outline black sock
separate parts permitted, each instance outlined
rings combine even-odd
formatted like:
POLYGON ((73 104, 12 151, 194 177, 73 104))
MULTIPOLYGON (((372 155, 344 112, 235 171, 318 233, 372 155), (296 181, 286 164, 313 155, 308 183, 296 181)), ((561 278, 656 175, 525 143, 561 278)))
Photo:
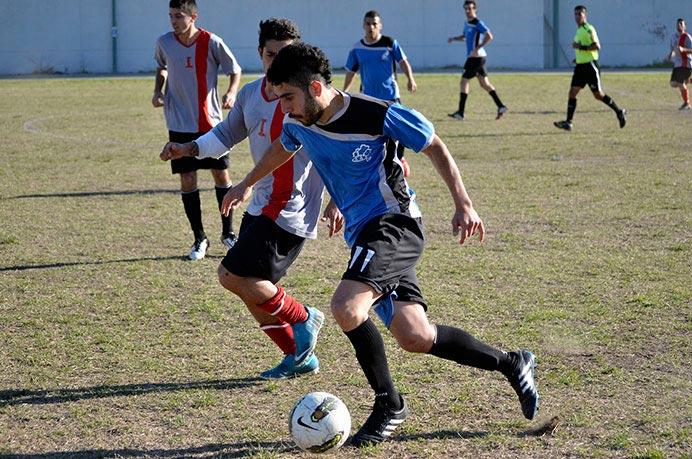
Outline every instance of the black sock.
POLYGON ((493 90, 489 92, 490 95, 493 99, 495 103, 498 108, 502 107, 503 105, 500 99, 495 90, 493 90))
POLYGON ((370 385, 375 392, 376 397, 381 398, 389 406, 396 410, 400 409, 400 397, 398 392, 394 386, 388 366, 383 339, 372 319, 369 317, 366 321, 355 329, 345 333, 355 349, 357 359, 370 385))
MULTIPOLYGON (((221 215, 222 227, 222 235, 227 235, 233 232, 232 227, 232 217, 233 211, 229 210, 228 216, 221 215)), ((223 202, 224 197, 231 187, 231 185, 224 187, 219 187, 218 184, 215 188, 216 194, 219 210, 220 210, 223 202)))
POLYGON ((181 195, 186 215, 188 219, 196 241, 200 241, 206 238, 206 235, 203 228, 201 212, 201 207, 199 189, 188 192, 182 192, 181 195))
POLYGON ((577 105, 577 99, 575 98, 569 98, 568 100, 567 113, 567 121, 570 122, 572 121, 577 105))
POLYGON ((492 371, 498 370, 500 371, 508 366, 511 362, 509 355, 505 352, 494 348, 482 342, 463 330, 445 325, 436 325, 437 332, 435 341, 432 347, 428 353, 432 355, 459 363, 459 364, 492 371))
POLYGON ((465 105, 468 95, 469 94, 461 92, 463 93, 460 93, 460 97, 458 107, 458 113, 462 115, 463 116, 465 108, 465 105))
POLYGON ((615 111, 617 114, 620 110, 616 103, 607 95, 606 94, 602 100, 602 102, 608 106, 614 111, 615 111))

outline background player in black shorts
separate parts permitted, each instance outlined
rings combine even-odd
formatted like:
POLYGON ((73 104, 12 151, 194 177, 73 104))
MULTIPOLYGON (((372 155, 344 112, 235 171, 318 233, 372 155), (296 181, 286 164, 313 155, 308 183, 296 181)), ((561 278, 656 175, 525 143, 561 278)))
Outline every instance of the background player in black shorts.
POLYGON ((554 126, 569 131, 573 130, 572 120, 577 104, 577 96, 581 89, 588 85, 594 97, 609 106, 616 114, 621 129, 626 125, 626 109, 620 109, 612 99, 602 91, 600 71, 598 63, 600 44, 596 30, 591 24, 587 23, 587 11, 585 6, 579 5, 574 8, 574 19, 578 26, 572 45, 575 50, 575 67, 569 93, 567 116, 566 120, 554 122, 554 126))
POLYGON ((494 38, 489 28, 476 15, 477 6, 474 0, 466 0, 464 4, 464 10, 467 18, 462 35, 448 38, 448 43, 455 41, 465 41, 467 48, 467 56, 460 84, 460 97, 457 111, 447 115, 458 120, 463 120, 466 102, 470 85, 470 80, 477 77, 480 85, 493 99, 497 107, 496 121, 502 119, 507 110, 497 94, 493 85, 489 83, 486 65, 486 54, 485 46, 494 38))

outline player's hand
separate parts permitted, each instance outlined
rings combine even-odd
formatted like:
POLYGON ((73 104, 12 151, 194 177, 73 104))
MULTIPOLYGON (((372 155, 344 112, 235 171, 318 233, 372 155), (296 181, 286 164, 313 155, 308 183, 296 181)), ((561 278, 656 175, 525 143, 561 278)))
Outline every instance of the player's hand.
POLYGON ((246 201, 252 195, 252 186, 247 186, 245 180, 243 180, 228 191, 224 197, 221 207, 221 214, 228 217, 230 210, 236 210, 242 202, 246 201))
POLYGON ((167 142, 164 146, 160 154, 160 159, 164 161, 182 158, 182 157, 187 156, 191 147, 190 143, 183 144, 172 142, 167 142))
POLYGON ((572 44, 572 48, 575 49, 580 49, 581 45, 581 44, 577 42, 573 42, 572 44))
POLYGON ((343 228, 344 224, 344 218, 342 214, 338 208, 331 199, 326 207, 322 217, 322 222, 328 222, 329 234, 330 238, 339 232, 343 228))
POLYGON ((464 243, 466 239, 471 237, 478 232, 480 242, 484 242, 485 230, 483 222, 473 207, 470 205, 456 211, 452 219, 453 233, 455 236, 460 235, 460 244, 464 243))
POLYGON ((417 85, 415 81, 412 79, 408 81, 408 83, 407 87, 409 92, 414 93, 415 93, 417 89, 417 85))
POLYGON ((152 104, 154 108, 162 107, 164 104, 163 94, 160 92, 155 92, 152 99, 152 104))
POLYGON ((232 109, 235 104, 236 98, 236 94, 234 93, 227 93, 223 95, 222 100, 222 108, 225 109, 232 109))

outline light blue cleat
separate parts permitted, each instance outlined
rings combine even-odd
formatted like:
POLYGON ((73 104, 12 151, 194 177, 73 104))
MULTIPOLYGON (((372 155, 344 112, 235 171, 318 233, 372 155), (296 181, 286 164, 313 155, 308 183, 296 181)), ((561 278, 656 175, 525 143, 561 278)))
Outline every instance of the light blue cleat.
POLYGON ((305 306, 308 313, 308 319, 302 323, 293 324, 292 327, 296 348, 293 364, 297 367, 301 366, 314 351, 317 341, 318 335, 324 320, 324 314, 319 310, 313 307, 305 306))
POLYGON ((260 378, 266 380, 294 378, 307 375, 316 374, 319 372, 319 361, 314 353, 307 358, 303 364, 299 366, 295 366, 293 362, 293 355, 290 354, 285 356, 283 360, 275 367, 260 374, 260 378))

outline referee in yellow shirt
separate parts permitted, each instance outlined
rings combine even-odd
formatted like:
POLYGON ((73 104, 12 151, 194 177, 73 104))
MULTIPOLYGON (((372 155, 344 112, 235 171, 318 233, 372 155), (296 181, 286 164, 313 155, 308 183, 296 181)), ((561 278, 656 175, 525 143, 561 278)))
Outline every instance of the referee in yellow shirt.
POLYGON ((607 105, 616 113, 620 128, 624 127, 626 123, 626 109, 620 109, 610 96, 606 95, 602 90, 598 60, 600 45, 596 30, 591 24, 587 23, 587 10, 585 6, 579 5, 574 8, 574 19, 578 26, 572 46, 575 50, 575 67, 570 87, 566 120, 554 122, 554 126, 568 131, 572 131, 572 120, 577 104, 577 96, 581 89, 588 85, 596 99, 601 101, 607 105))

